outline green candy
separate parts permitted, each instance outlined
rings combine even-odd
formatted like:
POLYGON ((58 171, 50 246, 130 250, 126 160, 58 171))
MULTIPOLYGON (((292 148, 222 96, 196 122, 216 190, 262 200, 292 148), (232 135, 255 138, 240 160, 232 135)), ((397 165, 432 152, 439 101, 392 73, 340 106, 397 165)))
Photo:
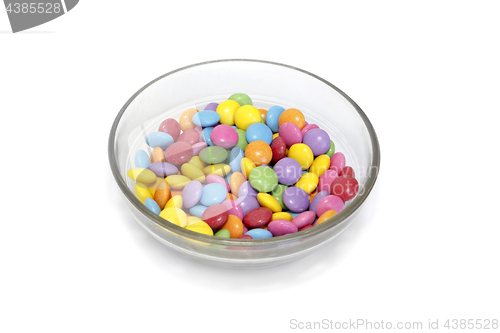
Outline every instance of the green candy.
POLYGON ((223 228, 216 232, 214 236, 225 238, 230 238, 230 233, 228 229, 223 228))
POLYGON ((278 184, 271 194, 280 204, 283 210, 284 211, 288 209, 284 204, 283 201, 282 197, 283 193, 288 186, 280 184, 278 184))
POLYGON ((199 158, 204 162, 208 164, 215 164, 224 162, 227 159, 228 155, 227 151, 224 148, 216 146, 211 146, 205 148, 201 150, 199 154, 199 158))
POLYGON ((248 144, 248 143, 246 139, 246 131, 241 129, 236 129, 236 131, 238 134, 238 141, 236 145, 236 146, 240 147, 244 152, 246 148, 248 144))
POLYGON ((335 145, 332 140, 330 140, 331 142, 329 150, 326 153, 326 155, 330 158, 332 157, 335 152, 335 145))
POLYGON ((251 99, 248 95, 241 93, 236 93, 232 95, 227 99, 237 102, 241 106, 248 105, 252 105, 253 107, 253 103, 251 99))
POLYGON ((260 166, 253 169, 252 170, 249 175, 249 181, 251 186, 255 189, 260 192, 270 192, 275 189, 278 184, 278 178, 274 170, 267 166, 260 166))

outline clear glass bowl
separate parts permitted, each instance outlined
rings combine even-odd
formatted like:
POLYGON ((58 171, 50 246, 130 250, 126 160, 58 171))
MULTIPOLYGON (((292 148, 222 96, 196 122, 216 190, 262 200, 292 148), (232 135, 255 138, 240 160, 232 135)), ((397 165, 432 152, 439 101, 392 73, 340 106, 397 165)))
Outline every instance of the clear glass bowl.
POLYGON ((380 158, 379 144, 374 129, 363 111, 345 94, 332 84, 306 71, 286 65, 264 61, 234 59, 205 62, 185 67, 163 75, 147 84, 131 97, 119 112, 112 126, 108 146, 109 161, 114 178, 125 197, 127 206, 137 221, 160 242, 181 253, 204 262, 228 266, 237 266, 251 268, 288 262, 308 255, 340 234, 352 221, 373 187, 379 170, 380 158), (136 149, 149 151, 144 139, 147 134, 158 129, 159 124, 165 119, 171 117, 177 119, 184 110, 191 107, 200 108, 211 102, 221 102, 237 91, 248 94, 258 108, 268 108, 273 105, 280 105, 285 108, 296 108, 302 111, 309 123, 315 123, 328 132, 338 151, 344 153, 348 165, 354 168, 360 187, 358 195, 348 203, 343 211, 322 224, 298 233, 267 239, 254 240, 228 239, 200 234, 179 227, 150 212, 136 197, 133 190, 133 183, 125 174, 132 167, 136 149))

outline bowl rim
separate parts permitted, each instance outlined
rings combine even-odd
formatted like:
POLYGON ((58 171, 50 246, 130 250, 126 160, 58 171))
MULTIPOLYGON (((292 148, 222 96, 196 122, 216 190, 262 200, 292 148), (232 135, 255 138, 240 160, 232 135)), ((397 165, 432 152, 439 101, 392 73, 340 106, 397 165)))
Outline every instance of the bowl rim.
POLYGON ((292 66, 276 62, 252 59, 238 59, 223 59, 201 62, 182 67, 157 77, 138 90, 123 106, 117 115, 112 125, 108 141, 108 157, 112 173, 121 191, 129 201, 139 212, 158 225, 179 236, 189 238, 195 241, 225 246, 250 247, 255 246, 262 247, 291 243, 320 234, 342 223, 357 211, 365 201, 375 184, 380 168, 380 147, 376 133, 370 121, 362 109, 344 92, 326 80, 305 70, 292 66), (154 83, 177 72, 201 66, 224 62, 246 62, 268 64, 298 71, 313 77, 332 88, 347 100, 356 110, 366 126, 371 140, 373 157, 371 167, 375 167, 376 173, 369 172, 362 194, 358 194, 342 211, 320 225, 295 233, 282 236, 263 239, 231 239, 201 234, 178 226, 160 217, 152 212, 140 201, 126 184, 120 173, 115 156, 115 149, 114 145, 117 128, 124 113, 137 96, 154 83))

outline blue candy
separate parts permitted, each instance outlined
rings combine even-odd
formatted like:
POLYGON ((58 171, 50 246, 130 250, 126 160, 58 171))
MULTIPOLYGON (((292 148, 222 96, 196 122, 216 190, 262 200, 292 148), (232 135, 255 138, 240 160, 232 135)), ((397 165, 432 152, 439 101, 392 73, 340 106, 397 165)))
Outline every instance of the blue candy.
POLYGON ((149 167, 151 163, 150 162, 150 158, 148 154, 143 150, 138 150, 135 155, 135 160, 134 158, 136 168, 145 168, 145 169, 149 167))
POLYGON ((266 123, 269 128, 276 134, 279 130, 279 119, 281 115, 285 110, 283 107, 279 106, 272 106, 268 111, 266 115, 266 123))
POLYGON ((220 119, 220 115, 216 112, 212 111, 204 110, 194 114, 192 121, 195 125, 203 127, 206 127, 213 126, 218 123, 220 119))
POLYGON ((209 206, 222 203, 225 199, 227 195, 227 189, 224 185, 217 183, 212 183, 204 186, 202 191, 202 195, 200 201, 201 204, 205 206, 209 206))
POLYGON ((253 229, 252 229, 245 233, 245 235, 253 236, 251 237, 254 239, 260 239, 269 238, 273 237, 272 233, 265 229, 257 228, 253 229))
POLYGON ((269 145, 270 145, 273 139, 273 134, 270 128, 266 125, 262 123, 254 123, 249 126, 246 131, 246 139, 248 143, 259 140, 265 142, 269 145))
POLYGON ((228 163, 231 169, 231 172, 241 172, 241 161, 244 156, 244 152, 240 147, 236 146, 230 151, 229 158, 229 163, 228 163))
POLYGON ((205 142, 206 142, 208 146, 212 146, 214 145, 211 139, 211 134, 214 128, 215 127, 207 127, 202 130, 202 132, 203 138, 205 142))
POLYGON ((144 201, 145 206, 149 209, 154 213, 158 215, 161 213, 161 210, 158 204, 154 200, 150 198, 146 198, 145 203, 144 201))
POLYGON ((201 218, 204 212, 208 207, 201 205, 196 205, 192 207, 191 207, 189 211, 191 215, 201 218))
POLYGON ((146 136, 146 142, 151 148, 159 147, 163 150, 164 150, 173 143, 174 143, 174 140, 171 135, 168 134, 163 132, 153 132, 146 136))

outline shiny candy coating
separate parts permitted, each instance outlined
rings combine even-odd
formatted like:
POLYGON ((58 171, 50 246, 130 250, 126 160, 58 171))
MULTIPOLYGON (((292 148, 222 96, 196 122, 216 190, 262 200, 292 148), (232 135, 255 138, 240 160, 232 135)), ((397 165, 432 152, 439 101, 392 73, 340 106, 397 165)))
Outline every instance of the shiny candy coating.
POLYGON ((165 160, 164 151, 163 149, 159 147, 156 147, 152 150, 150 158, 151 163, 162 162, 166 161, 165 160))
MULTIPOLYGON (((193 150, 190 144, 186 142, 182 141, 178 141, 169 146, 165 151, 164 156, 165 154, 165 160, 169 163, 176 165, 181 165, 189 161, 193 155, 193 150)), ((195 130, 196 134, 197 136, 197 132, 195 130)))
POLYGON ((227 195, 227 190, 225 186, 217 183, 211 183, 213 184, 208 184, 203 187, 202 194, 200 201, 203 206, 209 206, 217 204, 221 204, 225 199, 227 195))
POLYGON ((350 176, 343 176, 339 177, 332 182, 330 192, 332 195, 340 197, 344 202, 351 200, 355 197, 359 189, 359 185, 356 179, 350 176))
POLYGON ((202 135, 203 139, 207 144, 209 146, 214 146, 214 145, 211 139, 211 132, 213 131, 214 127, 207 127, 202 130, 202 135))
POLYGON ((188 143, 191 146, 199 141, 199 133, 196 129, 192 129, 182 133, 177 140, 177 142, 184 142, 188 143))
POLYGON ((300 144, 295 144, 290 147, 288 153, 288 157, 292 158, 296 160, 301 164, 302 170, 307 170, 312 164, 314 160, 314 156, 311 149, 306 145, 302 143, 298 143, 300 144))
POLYGON ((146 198, 144 204, 145 206, 155 214, 158 215, 161 213, 161 210, 159 206, 154 200, 150 198, 146 198))
POLYGON ((220 229, 220 230, 216 232, 214 236, 224 238, 230 238, 230 234, 229 230, 225 229, 220 229))
POLYGON ((165 208, 173 207, 180 208, 182 209, 183 205, 183 199, 181 195, 174 195, 167 203, 165 206, 165 208))
POLYGON ((192 147, 192 155, 194 156, 198 156, 201 151, 202 150, 208 146, 207 143, 203 142, 197 142, 199 143, 195 143, 192 147))
POLYGON ((269 109, 266 115, 266 123, 271 130, 276 134, 279 130, 279 119, 281 115, 285 110, 283 107, 279 106, 274 106, 270 108, 269 109))
POLYGON ((243 211, 240 205, 234 200, 226 200, 222 202, 222 205, 226 206, 226 207, 228 210, 228 214, 233 215, 237 217, 241 220, 243 219, 243 211))
POLYGON ((235 93, 228 98, 228 100, 232 100, 236 102, 240 105, 242 106, 247 105, 253 105, 253 103, 250 97, 247 95, 243 93, 235 93))
POLYGON ((263 207, 259 207, 249 211, 245 214, 243 218, 243 222, 248 229, 254 228, 258 228, 266 226, 270 222, 272 218, 272 212, 270 209, 263 207))
POLYGON ((178 138, 180 134, 181 128, 179 124, 175 119, 170 118, 165 120, 160 124, 158 131, 170 134, 174 141, 178 138))
POLYGON ((184 188, 182 192, 183 203, 185 208, 191 208, 195 206, 200 201, 202 194, 203 187, 201 183, 198 181, 194 180, 190 182, 189 182, 184 188))
POLYGON ((202 161, 208 164, 215 164, 224 162, 228 156, 227 152, 224 148, 216 146, 210 146, 200 151, 199 156, 202 161))
POLYGON ((153 196, 147 185, 144 184, 139 182, 136 182, 134 186, 134 192, 138 199, 144 204, 145 200, 148 198, 153 198, 153 196))
POLYGON ((270 146, 266 142, 259 140, 252 142, 248 144, 245 150, 245 157, 250 159, 257 167, 263 164, 269 164, 272 159, 272 150, 270 146))
POLYGON ((298 126, 293 123, 289 122, 287 122, 282 124, 279 128, 279 137, 283 138, 285 141, 287 148, 291 147, 293 145, 298 143, 302 143, 302 139, 303 139, 302 133, 298 126))
POLYGON ((262 239, 269 238, 273 237, 273 234, 269 231, 268 230, 259 228, 255 228, 255 229, 250 230, 244 234, 253 238, 251 239, 262 239))
POLYGON ((154 172, 157 176, 164 177, 177 174, 178 170, 176 166, 170 163, 166 162, 155 162, 150 165, 149 168, 152 172, 154 172))
POLYGON ((207 223, 200 220, 199 222, 192 223, 187 225, 185 228, 185 229, 193 231, 199 233, 211 236, 215 235, 214 234, 212 229, 207 223))
POLYGON ((244 229, 243 228, 243 224, 240 218, 234 215, 229 214, 228 218, 224 225, 222 225, 221 229, 225 229, 229 231, 230 234, 230 238, 238 238, 242 236, 243 234, 244 229))
POLYGON ((305 118, 302 112, 297 109, 291 108, 286 110, 280 115, 279 120, 279 126, 281 127, 283 123, 289 122, 294 123, 301 131, 305 126, 305 118))
POLYGON ((289 221, 285 220, 274 220, 269 223, 268 227, 268 231, 271 232, 274 237, 282 236, 285 235, 298 232, 298 229, 296 225, 289 221))
POLYGON ((261 118, 260 113, 257 108, 251 105, 243 105, 236 111, 234 116, 235 124, 238 128, 246 131, 248 127, 252 124, 261 122, 261 118))
POLYGON ((201 219, 207 223, 211 228, 218 228, 222 226, 226 222, 228 218, 228 211, 227 207, 221 204, 215 204, 209 207, 202 213, 201 219))
POLYGON ((193 114, 192 120, 193 124, 198 125, 196 126, 206 127, 213 126, 219 123, 220 117, 220 116, 217 112, 206 110, 193 114))
POLYGON ((230 182, 229 183, 231 191, 234 195, 239 196, 239 190, 241 186, 246 180, 242 173, 240 172, 233 172, 230 178, 230 182))
POLYGON ((330 142, 330 146, 329 150, 326 153, 327 156, 331 158, 334 155, 335 151, 335 145, 333 141, 331 139, 330 142))
POLYGON ((272 163, 275 164, 280 160, 286 156, 286 143, 284 139, 278 136, 277 137, 273 139, 270 146, 272 151, 272 163))
POLYGON ((215 102, 212 102, 208 104, 202 109, 205 110, 216 111, 218 107, 219 104, 215 102))
POLYGON ((318 225, 322 223, 335 216, 338 213, 334 210, 331 210, 324 212, 318 219, 315 224, 316 225, 318 225))
POLYGON ((230 126, 234 125, 234 115, 236 112, 236 110, 240 108, 240 104, 238 102, 231 100, 226 100, 219 104, 216 110, 220 117, 220 122, 221 124, 230 125, 230 126))
POLYGON ((244 216, 252 209, 260 207, 260 206, 256 198, 256 196, 247 195, 245 196, 240 196, 236 201, 238 205, 242 208, 243 214, 244 216))
POLYGON ((192 180, 195 180, 201 183, 204 183, 206 179, 204 172, 200 168, 193 164, 190 163, 186 163, 182 165, 181 170, 182 175, 183 175, 187 177, 192 180))
POLYGON ((304 211, 295 217, 292 221, 293 224, 299 229, 300 229, 306 226, 306 225, 310 225, 314 222, 316 218, 316 214, 314 212, 310 211, 304 211))
POLYGON ((310 202, 309 211, 316 213, 317 212, 317 208, 322 199, 329 195, 329 190, 327 191, 322 191, 318 192, 310 202))
POLYGON ((249 177, 249 182, 253 188, 260 192, 271 192, 278 184, 278 178, 276 174, 273 169, 267 166, 258 166, 251 171, 249 177))
POLYGON ((248 143, 259 140, 263 141, 270 145, 272 141, 273 134, 271 130, 267 125, 260 123, 254 123, 249 126, 246 130, 246 139, 248 143))
POLYGON ((203 170, 204 169, 206 165, 199 157, 200 156, 193 156, 189 161, 188 163, 193 165, 203 170))
POLYGON ((240 197, 247 196, 247 195, 255 197, 259 194, 258 193, 251 185, 249 181, 245 181, 245 182, 241 184, 238 190, 238 195, 236 196, 240 197))
POLYGON ((256 166, 254 162, 250 159, 246 157, 243 157, 240 163, 240 168, 242 173, 247 180, 248 178, 250 173, 256 166))
POLYGON ((208 207, 201 205, 195 205, 195 206, 189 209, 190 214, 199 218, 201 218, 202 217, 204 212, 208 207))
POLYGON ((146 143, 152 148, 159 147, 163 150, 165 150, 170 144, 174 143, 174 139, 169 134, 162 132, 152 132, 146 136, 146 143))
POLYGON ((162 209, 163 210, 166 204, 170 199, 172 197, 170 188, 166 181, 163 181, 158 184, 155 190, 153 197, 154 201, 159 205, 160 209, 162 209))
POLYGON ((231 168, 232 173, 237 172, 241 172, 241 160, 242 160, 244 156, 244 152, 241 148, 236 146, 237 147, 232 148, 229 154, 229 163, 228 163, 231 168))
POLYGON ((336 171, 332 169, 331 169, 324 171, 320 178, 319 177, 318 187, 318 191, 326 191, 330 192, 332 183, 337 177, 338 179, 338 175, 336 171))
POLYGON ((260 113, 262 119, 262 123, 265 124, 266 124, 266 120, 267 110, 265 109, 258 109, 260 113))
POLYGON ((292 215, 286 212, 279 212, 277 213, 273 213, 272 220, 284 219, 285 220, 292 221, 293 219, 292 215))
POLYGON ((330 158, 325 154, 316 157, 312 164, 310 168, 310 172, 314 173, 319 177, 327 170, 329 169, 330 165, 330 158))
POLYGON ((284 205, 282 196, 285 189, 289 187, 288 186, 280 184, 278 184, 275 189, 271 192, 271 194, 280 204, 283 210, 285 210, 288 208, 284 205))
POLYGON ((332 169, 336 171, 338 173, 340 173, 343 168, 344 168, 346 164, 346 160, 344 154, 340 152, 336 152, 331 158, 331 162, 330 169, 332 169))
POLYGON ((341 198, 338 197, 334 195, 330 195, 325 197, 319 202, 319 203, 317 207, 316 213, 318 217, 322 215, 325 212, 330 210, 334 210, 338 213, 340 213, 344 208, 344 203, 341 198))
POLYGON ((278 178, 279 183, 285 185, 294 185, 300 178, 302 174, 302 168, 299 162, 292 158, 284 158, 279 160, 274 167, 274 171, 275 171, 278 178))
POLYGON ((348 176, 355 177, 355 175, 354 171, 352 167, 347 166, 343 168, 339 175, 340 176, 348 176))
POLYGON ((197 113, 199 111, 193 108, 191 108, 186 110, 181 114, 179 121, 179 124, 182 131, 186 131, 190 129, 194 129, 195 125, 192 121, 193 115, 197 113))
POLYGON ((309 205, 309 197, 307 193, 303 189, 296 187, 288 187, 283 193, 283 202, 288 209, 292 212, 296 213, 300 213, 308 209, 309 205))
POLYGON ((187 225, 187 216, 185 212, 182 209, 174 207, 170 207, 163 209, 159 215, 159 216, 165 219, 170 222, 179 226, 184 227, 187 225))
POLYGON ((134 181, 140 182, 146 184, 155 182, 157 177, 155 173, 152 171, 148 169, 140 168, 135 168, 128 170, 127 175, 127 176, 134 181))
POLYGON ((247 140, 246 139, 246 131, 245 131, 241 129, 236 129, 236 131, 238 135, 238 139, 237 146, 241 148, 243 150, 245 150, 248 144, 247 140))
POLYGON ((265 193, 260 193, 257 195, 257 199, 260 205, 269 209, 274 213, 281 212, 282 208, 280 202, 275 198, 269 194, 265 193))
POLYGON ((308 146, 309 146, 312 151, 314 156, 325 154, 329 150, 331 141, 329 135, 324 130, 317 128, 308 131, 304 136, 302 142, 308 146))
POLYGON ((230 192, 230 186, 226 181, 225 179, 217 175, 212 174, 206 176, 206 183, 209 184, 215 183, 223 185, 226 188, 227 192, 230 192))
POLYGON ((138 150, 135 155, 134 162, 136 168, 144 168, 144 169, 148 168, 151 163, 151 161, 149 155, 143 150, 138 150))
POLYGON ((295 186, 303 189, 307 194, 311 194, 317 187, 319 179, 319 178, 316 174, 312 173, 306 173, 301 176, 301 177, 295 186))
POLYGON ((192 180, 187 177, 182 175, 172 175, 166 177, 167 182, 171 189, 176 189, 180 190, 184 188, 184 187, 192 180))
POLYGON ((319 126, 315 124, 308 124, 301 130, 302 132, 303 137, 308 131, 315 128, 319 128, 319 126))
POLYGON ((221 147, 226 149, 234 147, 238 142, 238 134, 234 128, 228 125, 221 124, 214 127, 211 133, 211 140, 214 145, 221 147))
POLYGON ((231 170, 229 165, 221 163, 216 164, 212 165, 207 165, 203 170, 206 175, 214 174, 222 177, 227 175, 229 174, 231 170))

